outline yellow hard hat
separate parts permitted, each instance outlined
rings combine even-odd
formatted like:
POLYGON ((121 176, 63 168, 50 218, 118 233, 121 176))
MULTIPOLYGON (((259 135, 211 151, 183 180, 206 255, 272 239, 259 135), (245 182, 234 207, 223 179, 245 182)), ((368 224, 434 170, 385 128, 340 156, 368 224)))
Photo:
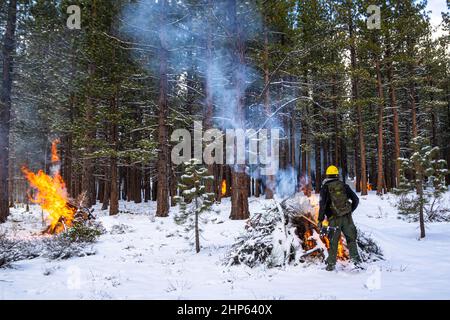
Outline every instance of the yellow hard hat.
POLYGON ((328 167, 326 171, 326 175, 339 175, 339 171, 337 167, 333 165, 332 165, 328 167))

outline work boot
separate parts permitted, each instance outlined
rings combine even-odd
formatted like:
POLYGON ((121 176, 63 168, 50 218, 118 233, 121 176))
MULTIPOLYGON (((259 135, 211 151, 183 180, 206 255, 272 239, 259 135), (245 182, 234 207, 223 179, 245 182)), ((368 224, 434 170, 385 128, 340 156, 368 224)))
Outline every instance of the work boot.
POLYGON ((335 269, 335 265, 331 264, 327 264, 326 269, 328 271, 334 271, 335 269))

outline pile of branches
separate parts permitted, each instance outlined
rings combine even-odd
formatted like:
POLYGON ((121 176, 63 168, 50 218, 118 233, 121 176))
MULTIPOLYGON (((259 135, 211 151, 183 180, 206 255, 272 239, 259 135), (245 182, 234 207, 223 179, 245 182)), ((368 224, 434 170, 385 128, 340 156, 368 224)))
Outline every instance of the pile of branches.
POLYGON ((67 259, 73 257, 77 257, 96 254, 93 245, 101 234, 105 233, 105 230, 101 223, 97 222, 88 223, 82 223, 76 222, 64 232, 55 235, 35 236, 28 238, 21 238, 10 235, 5 232, 0 232, 0 268, 9 266, 16 261, 33 259, 39 257, 47 258, 51 260, 60 259, 67 259))
POLYGON ((379 260, 383 260, 383 253, 381 249, 377 243, 367 234, 358 229, 357 238, 357 244, 362 261, 367 263, 374 262, 379 260))
MULTIPOLYGON (((312 261, 318 263, 323 261, 328 255, 327 247, 322 241, 314 222, 313 209, 307 197, 298 194, 281 202, 275 201, 261 212, 249 219, 243 233, 238 236, 227 255, 226 264, 231 265, 243 264, 252 267, 263 265, 269 267, 276 267, 297 262, 312 261), (307 230, 311 230, 311 236, 306 240, 304 236, 307 230), (306 241, 311 241, 315 244, 313 248, 306 246, 306 241)), ((378 245, 366 234, 359 232, 357 241, 361 257, 366 262, 371 262, 382 259, 382 252, 378 245)))
POLYGON ((303 253, 302 248, 302 241, 296 234, 296 228, 292 223, 289 214, 289 202, 286 200, 281 203, 274 201, 260 213, 258 213, 248 220, 244 232, 239 235, 228 254, 226 261, 227 265, 232 265, 243 264, 252 267, 260 265, 265 265, 269 267, 281 266, 293 262, 303 253))
POLYGON ((28 259, 32 259, 40 256, 42 249, 42 241, 21 240, 9 237, 5 231, 0 231, 0 268, 9 266, 12 262, 22 260, 28 259))

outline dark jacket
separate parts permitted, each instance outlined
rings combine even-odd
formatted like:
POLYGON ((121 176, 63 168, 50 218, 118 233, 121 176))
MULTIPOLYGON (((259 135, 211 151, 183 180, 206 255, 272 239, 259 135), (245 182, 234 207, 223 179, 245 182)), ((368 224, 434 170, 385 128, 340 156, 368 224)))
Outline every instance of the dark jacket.
MULTIPOLYGON (((318 220, 323 221, 325 217, 329 218, 333 215, 330 207, 331 205, 331 199, 328 188, 327 186, 329 182, 337 180, 338 179, 326 179, 323 184, 320 191, 319 214, 318 220)), ((351 201, 352 207, 352 213, 356 209, 359 203, 359 198, 347 184, 345 184, 345 188, 347 196, 351 201)))

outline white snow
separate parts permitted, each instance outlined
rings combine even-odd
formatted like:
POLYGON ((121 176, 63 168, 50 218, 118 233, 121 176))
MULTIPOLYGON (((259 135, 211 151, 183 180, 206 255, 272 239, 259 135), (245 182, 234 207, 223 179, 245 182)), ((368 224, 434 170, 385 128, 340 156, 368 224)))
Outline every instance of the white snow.
MULTIPOLYGON (((427 225, 427 236, 424 240, 418 241, 418 223, 408 223, 399 219, 388 195, 381 198, 372 193, 361 199, 360 205, 354 215, 355 222, 360 229, 370 234, 383 250, 386 259, 370 265, 368 270, 354 273, 343 270, 343 266, 338 264, 338 272, 326 272, 323 265, 296 264, 283 268, 269 269, 262 267, 252 269, 244 266, 224 267, 223 260, 235 237, 244 230, 245 221, 233 221, 228 219, 230 207, 229 198, 214 207, 218 213, 207 214, 209 222, 203 226, 204 232, 201 239, 202 251, 197 255, 191 243, 192 235, 186 241, 183 227, 175 224, 172 218, 154 218, 156 203, 139 204, 120 202, 120 215, 111 217, 97 207, 95 213, 109 232, 115 225, 122 224, 128 226, 125 233, 106 233, 95 245, 97 255, 65 260, 50 261, 43 258, 16 262, 11 268, 0 269, 0 299, 332 299, 450 299, 450 223, 431 223, 427 225)), ((41 227, 41 210, 34 206, 31 213, 23 213, 24 209, 14 209, 7 223, 0 227, 15 232, 17 237, 36 237, 41 227)), ((267 200, 252 198, 249 205, 252 214, 261 210, 267 200)))

